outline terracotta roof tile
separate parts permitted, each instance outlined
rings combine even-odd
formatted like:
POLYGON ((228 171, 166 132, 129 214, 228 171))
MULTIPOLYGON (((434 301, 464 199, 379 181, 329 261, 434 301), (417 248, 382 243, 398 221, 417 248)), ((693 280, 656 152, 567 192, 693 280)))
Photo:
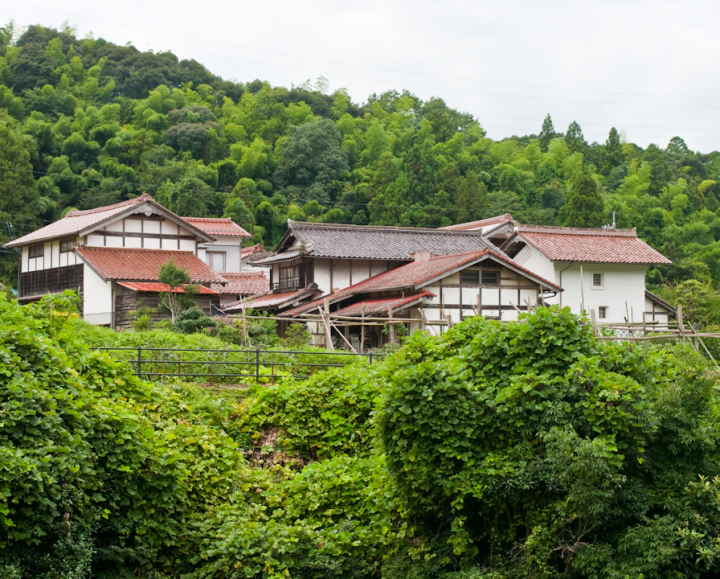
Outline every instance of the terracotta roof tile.
POLYGON ((256 253, 264 253, 265 249, 262 244, 257 244, 252 246, 246 247, 241 249, 241 259, 245 258, 256 253))
POLYGON ((428 291, 423 292, 407 296, 403 298, 398 296, 384 298, 368 299, 342 308, 332 313, 332 315, 345 316, 361 316, 363 311, 363 306, 365 306, 365 315, 372 315, 387 312, 389 307, 393 307, 393 311, 399 311, 419 300, 425 297, 433 297, 436 295, 428 291))
MULTIPOLYGON (((170 291, 170 287, 165 284, 153 282, 116 282, 120 285, 129 289, 140 292, 166 292, 170 291)), ((200 286, 199 294, 209 294, 216 295, 220 293, 212 289, 204 286, 200 286)), ((184 293, 183 288, 178 288, 176 293, 184 293)))
POLYGON ((361 294, 414 288, 440 275, 478 259, 486 255, 491 255, 499 259, 509 267, 516 269, 541 282, 547 287, 560 291, 560 287, 519 265, 497 250, 484 249, 477 251, 464 253, 455 255, 434 257, 425 261, 415 261, 375 276, 309 303, 303 304, 285 313, 291 316, 301 314, 315 308, 324 301, 327 296, 332 304, 354 295, 361 294))
POLYGON ((255 272, 218 272, 229 282, 224 286, 217 284, 212 284, 213 289, 217 290, 218 293, 225 295, 236 295, 240 296, 264 294, 269 291, 269 279, 261 273, 255 272))
POLYGON ((158 281, 158 273, 162 265, 172 259, 178 267, 187 268, 193 282, 198 283, 206 283, 211 282, 222 283, 226 280, 217 272, 213 270, 191 252, 147 249, 113 248, 80 246, 75 248, 76 253, 105 279, 129 281, 158 281))
POLYGON ((230 218, 208 218, 182 217, 182 219, 193 225, 197 228, 210 235, 215 236, 251 237, 251 235, 230 218))
POLYGON ((638 238, 634 229, 628 230, 615 230, 519 226, 517 231, 520 238, 536 248, 553 261, 571 261, 605 263, 649 264, 668 264, 672 262, 638 238))

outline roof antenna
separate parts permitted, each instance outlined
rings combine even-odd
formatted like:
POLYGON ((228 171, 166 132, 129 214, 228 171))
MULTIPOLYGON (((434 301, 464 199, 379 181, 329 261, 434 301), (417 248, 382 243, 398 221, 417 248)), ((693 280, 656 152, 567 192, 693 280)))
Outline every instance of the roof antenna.
POLYGON ((615 216, 616 212, 614 210, 613 212, 613 216, 612 225, 604 225, 603 224, 602 229, 608 230, 612 230, 616 229, 616 220, 615 216))

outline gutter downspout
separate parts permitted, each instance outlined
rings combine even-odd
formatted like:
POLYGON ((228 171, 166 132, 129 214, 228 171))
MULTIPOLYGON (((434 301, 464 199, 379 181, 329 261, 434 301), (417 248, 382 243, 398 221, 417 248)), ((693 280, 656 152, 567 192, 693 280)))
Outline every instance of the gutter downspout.
MULTIPOLYGON (((571 261, 568 266, 559 272, 559 284, 562 290, 563 287, 562 282, 562 273, 571 267, 571 266, 575 263, 571 261)), ((560 294, 559 301, 560 308, 562 308, 562 291, 558 293, 560 294)))

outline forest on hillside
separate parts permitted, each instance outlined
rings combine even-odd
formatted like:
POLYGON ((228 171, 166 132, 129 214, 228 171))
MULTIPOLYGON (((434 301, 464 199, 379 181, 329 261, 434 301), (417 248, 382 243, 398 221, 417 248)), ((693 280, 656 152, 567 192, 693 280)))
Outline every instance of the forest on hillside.
MULTIPOLYGON (((324 222, 436 227, 508 213, 524 223, 598 227, 615 219, 618 227, 636 227, 641 237, 675 262, 672 266, 650 271, 649 282, 657 285, 695 279, 716 287, 720 280, 720 153, 691 152, 681 137, 674 137, 666 146, 650 145, 645 149, 625 141, 614 127, 604 143, 587 143, 579 124, 555 128, 549 114, 538 133, 495 141, 487 138, 481 120, 448 107, 440 97, 424 101, 407 91, 372 94, 364 104, 354 103, 342 88, 330 93, 326 78, 286 89, 258 80, 242 83, 221 79, 195 60, 180 60, 170 52, 144 52, 91 37, 79 39, 70 25, 57 30, 37 25, 20 32, 11 23, 0 29, 0 230, 1 243, 58 219, 71 208, 88 209, 128 199, 147 191, 172 210, 184 216, 228 216, 253 233, 253 240, 272 247, 284 233, 288 219, 324 222)), ((0 282, 13 285, 16 279, 17 253, 0 253, 0 282)))

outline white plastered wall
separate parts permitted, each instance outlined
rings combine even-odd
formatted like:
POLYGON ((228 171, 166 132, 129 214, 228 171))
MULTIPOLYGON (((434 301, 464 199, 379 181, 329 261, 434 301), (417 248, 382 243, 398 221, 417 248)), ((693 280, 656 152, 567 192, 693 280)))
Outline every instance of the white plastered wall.
POLYGON ((563 307, 569 307, 573 313, 581 314, 583 301, 585 310, 588 314, 594 308, 599 323, 611 323, 624 322, 627 316, 637 322, 642 322, 645 305, 645 276, 647 269, 646 265, 618 264, 574 263, 569 267, 567 262, 555 262, 557 284, 562 270, 562 299, 559 295, 546 300, 547 303, 558 304, 562 301, 563 307), (601 287, 593 287, 593 276, 596 272, 601 274, 603 282, 601 287), (606 318, 599 320, 599 309, 602 306, 606 307, 606 318))
POLYGON ((83 274, 84 278, 83 297, 83 318, 90 323, 97 325, 108 325, 112 323, 113 298, 112 293, 112 282, 103 280, 93 269, 84 263, 83 274))

